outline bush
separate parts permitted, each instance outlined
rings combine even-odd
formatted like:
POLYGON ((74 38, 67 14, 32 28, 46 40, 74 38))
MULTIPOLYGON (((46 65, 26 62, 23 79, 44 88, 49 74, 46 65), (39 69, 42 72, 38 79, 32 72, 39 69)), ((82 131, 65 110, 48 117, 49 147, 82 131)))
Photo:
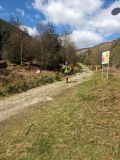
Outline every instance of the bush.
POLYGON ((62 76, 60 72, 56 72, 55 80, 57 81, 61 81, 61 78, 62 76))
POLYGON ((5 89, 0 87, 0 96, 2 96, 2 97, 6 95, 6 90, 5 89))
MULTIPOLYGON (((52 77, 44 76, 42 77, 37 79, 33 79, 29 81, 20 81, 13 83, 9 83, 6 87, 7 94, 8 93, 20 93, 24 91, 26 91, 33 88, 41 86, 42 84, 51 83, 55 81, 55 77, 52 77)), ((3 93, 0 94, 1 96, 2 94, 3 93)))
POLYGON ((32 79, 23 80, 20 78, 22 77, 17 74, 16 75, 14 74, 15 79, 19 78, 17 79, 19 80, 14 81, 10 79, 12 79, 11 75, 10 77, 8 76, 1 76, 0 80, 1 80, 2 82, 4 77, 4 82, 2 86, 1 84, 0 91, 0 96, 5 96, 11 94, 19 93, 24 92, 28 90, 36 87, 40 87, 40 86, 48 83, 52 83, 56 80, 61 80, 61 75, 56 74, 56 75, 51 74, 49 75, 44 75, 41 77, 37 76, 39 77, 35 77, 32 79))
POLYGON ((23 90, 24 92, 23 85, 22 83, 24 82, 21 83, 9 83, 6 88, 8 93, 19 93, 23 90))
POLYGON ((33 82, 31 81, 26 82, 28 81, 18 81, 20 82, 13 83, 9 83, 6 88, 8 93, 20 93, 24 91, 28 91, 27 90, 32 88, 37 87, 34 82, 33 80, 33 82))
POLYGON ((41 78, 41 82, 42 84, 51 83, 55 81, 55 77, 52 77, 44 76, 41 78))
POLYGON ((82 66, 78 64, 75 65, 77 66, 72 67, 71 74, 75 74, 81 72, 82 70, 82 66))

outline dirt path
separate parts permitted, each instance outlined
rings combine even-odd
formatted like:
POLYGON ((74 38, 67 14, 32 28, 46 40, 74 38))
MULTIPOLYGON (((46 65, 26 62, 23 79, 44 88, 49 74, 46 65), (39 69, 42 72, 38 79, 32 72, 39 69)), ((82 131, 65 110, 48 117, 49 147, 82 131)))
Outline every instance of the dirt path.
POLYGON ((45 102, 53 100, 55 96, 60 94, 60 93, 68 88, 75 86, 83 82, 84 81, 89 79, 92 74, 92 72, 86 68, 83 69, 84 72, 76 75, 73 77, 69 78, 70 83, 65 84, 65 80, 63 81, 57 82, 43 86, 38 88, 32 89, 26 92, 19 94, 13 96, 0 101, 0 122, 5 120, 11 116, 16 114, 24 110, 25 108, 30 107, 36 104, 38 104, 42 102, 45 102))

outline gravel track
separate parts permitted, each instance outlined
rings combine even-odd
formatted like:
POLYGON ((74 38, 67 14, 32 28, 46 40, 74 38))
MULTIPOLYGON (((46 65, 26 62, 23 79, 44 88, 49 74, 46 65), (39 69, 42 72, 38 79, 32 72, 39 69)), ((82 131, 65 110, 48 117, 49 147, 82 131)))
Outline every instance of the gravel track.
POLYGON ((41 87, 36 88, 29 90, 26 92, 21 93, 10 97, 8 97, 0 101, 0 122, 5 120, 14 115, 17 114, 22 111, 26 108, 31 107, 42 102, 46 102, 49 101, 54 100, 54 97, 58 95, 63 91, 67 89, 75 86, 87 80, 91 77, 93 73, 89 69, 85 68, 84 68, 82 73, 78 74, 77 74, 74 76, 69 78, 69 83, 66 84, 64 79, 64 81, 57 82, 50 84, 45 85, 41 87))

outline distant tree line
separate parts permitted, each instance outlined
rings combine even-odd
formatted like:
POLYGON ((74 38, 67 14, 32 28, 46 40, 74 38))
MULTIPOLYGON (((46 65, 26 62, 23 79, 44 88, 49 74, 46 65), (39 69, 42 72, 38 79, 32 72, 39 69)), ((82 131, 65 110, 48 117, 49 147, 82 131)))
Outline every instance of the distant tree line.
POLYGON ((76 49, 73 43, 71 43, 71 42, 68 37, 69 37, 68 34, 63 34, 63 36, 61 36, 64 40, 56 33, 53 24, 50 23, 46 24, 38 23, 37 26, 38 34, 34 37, 29 36, 27 30, 22 31, 18 28, 21 24, 18 18, 11 17, 9 22, 14 27, 9 27, 9 25, 8 24, 0 25, 0 58, 1 60, 5 60, 18 65, 22 65, 26 63, 32 64, 36 64, 41 70, 44 69, 52 70, 59 69, 60 65, 66 61, 67 61, 71 64, 76 64, 77 60, 76 51, 76 49))

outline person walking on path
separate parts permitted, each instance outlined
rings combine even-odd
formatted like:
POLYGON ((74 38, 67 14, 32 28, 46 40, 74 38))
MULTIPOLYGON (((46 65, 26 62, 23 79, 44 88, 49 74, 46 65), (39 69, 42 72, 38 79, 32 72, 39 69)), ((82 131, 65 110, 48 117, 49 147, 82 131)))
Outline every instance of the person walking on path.
POLYGON ((71 68, 68 64, 68 62, 65 62, 65 66, 64 64, 62 68, 64 70, 64 74, 66 78, 66 83, 68 83, 68 77, 71 71, 71 68))

